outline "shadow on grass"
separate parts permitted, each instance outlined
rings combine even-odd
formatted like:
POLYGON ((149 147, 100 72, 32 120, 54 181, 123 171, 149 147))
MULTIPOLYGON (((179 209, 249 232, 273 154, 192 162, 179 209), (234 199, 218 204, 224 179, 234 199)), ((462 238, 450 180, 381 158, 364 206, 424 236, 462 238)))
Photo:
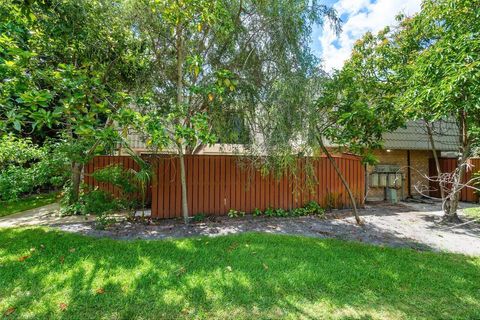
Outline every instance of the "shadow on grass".
POLYGON ((171 241, 132 241, 128 242, 93 238, 36 228, 32 229, 0 229, 0 311, 2 315, 10 306, 17 309, 8 318, 36 318, 85 319, 107 318, 111 319, 206 318, 277 318, 288 317, 310 319, 334 318, 351 319, 400 318, 480 318, 480 260, 460 255, 440 254, 367 246, 356 243, 289 236, 250 233, 216 238, 194 238, 171 241), (29 255, 22 263, 18 258, 29 255))

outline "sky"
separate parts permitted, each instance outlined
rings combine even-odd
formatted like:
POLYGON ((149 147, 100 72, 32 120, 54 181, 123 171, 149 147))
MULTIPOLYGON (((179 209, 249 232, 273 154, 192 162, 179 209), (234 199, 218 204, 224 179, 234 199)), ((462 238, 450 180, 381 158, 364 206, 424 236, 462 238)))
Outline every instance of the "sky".
POLYGON ((375 33, 382 29, 386 26, 395 24, 395 17, 400 13, 411 15, 419 11, 420 9, 421 0, 325 0, 326 4, 334 7, 342 21, 342 32, 338 35, 326 24, 323 28, 319 27, 315 27, 313 31, 311 48, 316 55, 321 59, 325 70, 329 72, 342 67, 345 60, 349 58, 353 45, 357 39, 361 38, 368 31, 375 33))

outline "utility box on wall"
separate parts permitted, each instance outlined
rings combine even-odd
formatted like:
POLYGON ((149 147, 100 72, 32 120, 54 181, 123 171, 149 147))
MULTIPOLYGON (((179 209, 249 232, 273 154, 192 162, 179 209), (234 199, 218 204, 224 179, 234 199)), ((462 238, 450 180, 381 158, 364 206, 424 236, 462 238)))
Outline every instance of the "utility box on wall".
POLYGON ((380 173, 379 176, 379 185, 377 186, 382 187, 386 187, 387 185, 387 180, 388 174, 382 173, 380 173))
POLYGON ((384 200, 387 200, 393 203, 397 203, 399 199, 399 195, 403 200, 403 192, 404 178, 403 174, 400 170, 400 166, 396 165, 381 164, 376 166, 375 167, 373 172, 369 176, 369 184, 370 188, 382 188, 384 191, 384 200))

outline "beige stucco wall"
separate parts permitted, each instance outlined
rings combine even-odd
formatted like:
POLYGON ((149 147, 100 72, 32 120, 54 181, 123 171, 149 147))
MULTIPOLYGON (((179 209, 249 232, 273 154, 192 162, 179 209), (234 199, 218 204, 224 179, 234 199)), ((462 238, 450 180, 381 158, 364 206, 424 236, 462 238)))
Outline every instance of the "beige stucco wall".
MULTIPOLYGON (((432 156, 431 151, 410 150, 410 157, 411 179, 411 196, 420 196, 421 192, 428 195, 428 181, 424 176, 428 176, 429 166, 429 160, 432 156)), ((399 165, 404 177, 403 184, 403 199, 409 195, 408 188, 407 150, 392 150, 388 151, 384 150, 378 150, 373 153, 378 159, 378 164, 399 165)), ((384 200, 384 188, 373 188, 368 186, 367 200, 384 200)), ((374 166, 368 166, 367 169, 368 174, 374 171, 374 166)), ((398 198, 402 197, 402 193, 399 189, 398 198)))

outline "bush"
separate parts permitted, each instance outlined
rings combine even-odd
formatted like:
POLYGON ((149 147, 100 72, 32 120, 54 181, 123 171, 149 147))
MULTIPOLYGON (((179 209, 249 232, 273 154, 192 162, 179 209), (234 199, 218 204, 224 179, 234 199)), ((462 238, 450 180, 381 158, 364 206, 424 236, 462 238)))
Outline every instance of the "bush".
MULTIPOLYGON (((107 215, 113 212, 127 208, 125 201, 117 200, 109 193, 99 189, 96 189, 80 195, 79 199, 76 203, 70 204, 67 196, 62 199, 62 214, 68 215, 83 214, 81 215, 91 214, 99 216, 107 215)), ((65 191, 65 194, 68 195, 69 191, 65 191)))
POLYGON ((28 139, 20 139, 10 135, 0 138, 0 200, 15 200, 23 195, 52 189, 56 189, 63 185, 68 178, 69 169, 67 160, 63 155, 55 152, 58 144, 49 142, 41 147, 34 144, 28 139))
POLYGON ((123 166, 117 165, 110 165, 104 168, 96 170, 91 176, 98 182, 105 183, 109 183, 121 189, 124 194, 134 193, 139 191, 137 186, 135 183, 135 178, 134 174, 130 171, 124 169, 123 166))

